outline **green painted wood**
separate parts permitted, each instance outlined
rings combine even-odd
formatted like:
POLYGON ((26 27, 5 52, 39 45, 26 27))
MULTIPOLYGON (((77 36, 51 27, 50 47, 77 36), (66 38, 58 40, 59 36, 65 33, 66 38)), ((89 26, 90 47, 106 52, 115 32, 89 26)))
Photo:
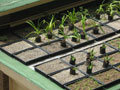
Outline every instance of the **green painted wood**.
POLYGON ((0 0, 0 12, 2 12, 12 9, 22 6, 33 3, 34 2, 41 1, 39 0, 0 0))
POLYGON ((115 85, 105 90, 120 90, 120 84, 116 84, 118 85, 115 85))
POLYGON ((63 89, 53 82, 48 79, 42 75, 34 71, 28 67, 24 65, 18 61, 13 58, 12 58, 1 51, 0 52, 0 63, 1 63, 5 65, 12 70, 20 75, 24 77, 28 80, 40 87, 41 89, 46 90, 65 90, 63 89))

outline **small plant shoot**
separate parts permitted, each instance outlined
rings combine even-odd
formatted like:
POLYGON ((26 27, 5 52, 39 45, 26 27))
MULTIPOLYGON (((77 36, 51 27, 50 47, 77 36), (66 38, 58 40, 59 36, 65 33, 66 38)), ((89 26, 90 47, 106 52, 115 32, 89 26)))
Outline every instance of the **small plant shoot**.
POLYGON ((74 25, 77 20, 78 20, 77 17, 75 10, 75 9, 74 7, 72 12, 69 12, 68 10, 68 17, 70 21, 69 30, 73 30, 74 29, 74 25))
POLYGON ((53 30, 55 27, 54 15, 52 15, 52 17, 50 21, 51 22, 48 22, 44 20, 44 23, 48 24, 47 25, 45 29, 46 35, 47 33, 47 38, 50 39, 52 39, 53 35, 53 30))
POLYGON ((76 59, 73 55, 71 55, 70 62, 71 65, 75 65, 76 59))
POLYGON ((100 54, 105 54, 106 52, 106 45, 104 43, 100 48, 100 54))
POLYGON ((105 32, 100 24, 97 24, 95 21, 91 24, 93 24, 93 34, 100 34, 99 29, 104 35, 105 33, 105 32))
POLYGON ((103 67, 106 68, 108 67, 111 60, 113 60, 113 58, 108 56, 107 54, 104 58, 104 60, 103 67))
POLYGON ((61 46, 63 47, 67 47, 66 40, 67 39, 70 37, 68 35, 63 32, 65 31, 62 31, 60 32, 63 37, 63 39, 61 41, 61 46))
POLYGON ((64 24, 67 18, 67 16, 65 14, 62 18, 62 20, 59 26, 59 29, 58 34, 61 34, 61 32, 64 32, 64 24))
POLYGON ((25 37, 31 36, 29 35, 33 34, 37 35, 35 39, 36 42, 41 42, 41 38, 40 34, 44 33, 43 32, 43 29, 40 29, 41 25, 43 22, 40 22, 40 18, 38 21, 37 27, 32 20, 25 21, 35 30, 31 32, 25 37))
POLYGON ((93 65, 92 63, 88 65, 87 68, 87 72, 86 70, 87 74, 91 74, 92 73, 93 65))
POLYGON ((73 35, 69 36, 72 37, 72 41, 75 42, 80 42, 81 37, 80 33, 77 33, 79 32, 75 29, 74 28, 73 35))
POLYGON ((83 32, 82 30, 81 37, 83 39, 87 39, 87 35, 85 29, 86 31, 86 18, 87 20, 86 16, 82 15, 82 21, 81 19, 82 28, 83 32))

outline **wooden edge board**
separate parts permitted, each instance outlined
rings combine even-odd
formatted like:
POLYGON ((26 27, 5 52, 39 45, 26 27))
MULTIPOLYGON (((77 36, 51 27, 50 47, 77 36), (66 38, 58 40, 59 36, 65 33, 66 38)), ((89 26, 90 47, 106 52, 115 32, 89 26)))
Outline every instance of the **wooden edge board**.
MULTIPOLYGON (((54 0, 37 0, 37 1, 32 3, 21 6, 15 7, 17 8, 8 9, 4 11, 0 11, 0 16, 8 15, 9 14, 20 11, 26 9, 36 6, 47 3, 52 1, 54 0)), ((6 7, 7 7, 7 6, 6 5, 6 7)))
POLYGON ((0 52, 0 70, 11 78, 20 83, 24 86, 25 86, 30 90, 65 90, 63 89, 53 82, 48 79, 42 75, 34 71, 28 67, 19 62, 11 57, 7 55, 1 51, 0 52))

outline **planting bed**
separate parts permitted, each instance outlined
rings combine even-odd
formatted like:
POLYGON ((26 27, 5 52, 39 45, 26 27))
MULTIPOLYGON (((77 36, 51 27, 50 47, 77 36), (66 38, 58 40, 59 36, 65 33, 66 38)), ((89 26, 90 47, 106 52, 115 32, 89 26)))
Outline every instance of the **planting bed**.
POLYGON ((28 62, 37 58, 42 57, 47 55, 48 54, 43 51, 37 48, 33 48, 35 49, 28 50, 15 55, 15 56, 19 58, 25 62, 28 62))
POLYGON ((20 40, 22 41, 20 41, 13 43, 10 44, 2 47, 2 48, 10 53, 13 53, 21 51, 28 48, 32 47, 32 46, 24 41, 20 40))
POLYGON ((60 44, 60 41, 55 41, 57 42, 49 43, 46 45, 45 45, 41 47, 51 53, 59 52, 60 51, 64 50, 68 48, 72 48, 71 47, 68 43, 66 47, 62 47, 60 44))
POLYGON ((36 66, 36 69, 40 70, 47 74, 49 74, 56 71, 66 68, 68 68, 70 66, 66 64, 59 60, 60 59, 56 59, 51 61, 50 61, 36 66))
MULTIPOLYGON (((120 30, 120 25, 119 27, 120 20, 119 19, 113 22, 107 23, 107 25, 108 25, 116 29, 116 30, 120 30)), ((119 18, 120 18, 120 17, 119 16, 119 18)))
POLYGON ((109 36, 115 32, 110 28, 105 26, 102 26, 102 27, 104 31, 104 33, 100 30, 99 29, 99 34, 95 34, 97 35, 93 34, 93 30, 92 29, 89 31, 87 32, 93 35, 96 39, 97 40, 101 39, 99 38, 103 38, 108 35, 109 35, 109 36))
MULTIPOLYGON (((99 22, 106 23, 112 23, 112 21, 110 22, 108 19, 108 15, 107 14, 103 14, 100 16, 101 20, 98 20, 99 22)), ((113 20, 114 21, 119 19, 120 17, 118 15, 114 15, 113 20)))
MULTIPOLYGON (((45 76, 48 76, 53 80, 58 83, 59 81, 59 84, 64 85, 68 88, 66 89, 77 90, 75 89, 81 90, 85 90, 89 89, 91 90, 99 87, 103 85, 107 84, 120 78, 119 73, 120 75, 120 70, 117 71, 115 67, 106 67, 108 68, 103 67, 103 62, 105 54, 100 54, 100 47, 104 44, 100 44, 95 46, 84 50, 78 51, 74 53, 66 55, 67 56, 61 56, 63 57, 54 60, 48 61, 44 63, 39 64, 35 66, 35 70, 40 73, 45 74, 45 76), (87 57, 87 53, 94 49, 95 53, 95 59, 92 61, 93 65, 92 73, 90 74, 87 73, 87 65, 86 61, 87 57), (72 68, 72 64, 70 63, 71 57, 72 56, 74 56, 76 59, 75 65, 76 69, 76 74, 74 75, 70 74, 70 69, 72 68), (107 83, 102 80, 108 80, 107 83), (109 79, 107 78, 111 78, 113 79, 109 79), (104 74, 105 72, 105 76, 104 74), (100 79, 99 77, 100 75, 100 79), (105 79, 102 79, 103 78, 105 79)), ((119 63, 120 61, 118 60, 119 54, 118 50, 114 49, 114 47, 111 47, 109 44, 105 43, 104 43, 106 46, 106 54, 110 57, 114 58, 114 60, 110 61, 110 65, 115 65, 119 63)))
POLYGON ((116 80, 120 78, 120 72, 116 70, 112 69, 107 71, 94 76, 95 78, 105 83, 106 84, 116 80))
POLYGON ((118 49, 120 48, 120 38, 115 38, 117 39, 114 39, 108 42, 108 43, 118 49))
MULTIPOLYGON (((110 64, 115 65, 115 64, 119 64, 120 62, 120 53, 119 52, 115 53, 108 56, 112 58, 112 61, 111 59, 110 64)), ((103 58, 104 58, 104 57, 103 56, 103 58)))
MULTIPOLYGON (((45 21, 41 19, 42 22, 44 22, 42 26, 37 26, 36 23, 37 20, 33 21, 27 21, 28 25, 24 27, 15 28, 18 30, 12 30, 11 32, 4 35, 1 34, 0 39, 0 50, 1 50, 16 59, 24 64, 29 66, 33 68, 38 72, 42 74, 59 85, 65 88, 65 90, 91 90, 110 83, 120 78, 120 37, 112 38, 112 36, 116 36, 119 35, 120 27, 119 25, 120 21, 120 16, 116 14, 114 16, 113 20, 108 20, 108 18, 107 14, 103 14, 100 16, 100 20, 99 20, 92 16, 87 15, 88 13, 83 9, 82 13, 76 17, 74 9, 69 10, 73 12, 65 12, 68 16, 63 16, 63 14, 61 19, 56 18, 54 18, 58 16, 51 15, 51 20, 45 20, 45 21), (72 22, 71 17, 73 17, 73 21, 72 22), (55 19, 57 22, 58 21, 56 26, 56 24, 55 19), (103 31, 101 29, 102 27, 103 31), (75 19, 78 18, 77 20, 75 19)), ((60 15, 61 17, 61 13, 59 13, 60 15)), ((46 17, 47 18, 50 16, 46 17)))
POLYGON ((52 78, 56 80, 62 84, 66 83, 79 78, 84 76, 84 74, 79 72, 80 71, 76 71, 76 75, 70 75, 69 71, 70 72, 69 68, 68 70, 65 70, 60 72, 56 74, 51 76, 52 78))
POLYGON ((79 80, 76 82, 68 86, 71 90, 91 90, 100 86, 101 86, 99 83, 94 80, 90 78, 85 78, 83 79, 79 81, 79 80))

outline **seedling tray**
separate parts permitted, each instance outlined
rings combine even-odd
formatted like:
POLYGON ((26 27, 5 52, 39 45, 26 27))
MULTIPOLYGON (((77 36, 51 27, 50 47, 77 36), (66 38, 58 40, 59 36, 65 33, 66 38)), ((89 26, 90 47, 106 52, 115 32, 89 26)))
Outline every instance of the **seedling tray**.
POLYGON ((99 20, 95 18, 93 19, 95 19, 99 22, 104 23, 109 23, 117 20, 120 19, 120 16, 117 14, 114 15, 113 20, 109 21, 108 19, 108 15, 106 13, 101 15, 101 20, 99 20))
MULTIPOLYGON (((30 31, 31 33, 32 28, 28 26, 25 25, 23 32, 21 32, 21 29, 23 29, 23 27, 18 27, 14 28, 14 29, 18 29, 16 33, 14 30, 12 32, 12 34, 16 37, 20 39, 20 40, 14 42, 14 41, 1 46, 2 47, 1 49, 6 52, 15 57, 20 61, 25 64, 28 65, 38 62, 47 58, 62 54, 73 50, 93 43, 97 41, 102 40, 106 38, 116 34, 117 32, 118 34, 118 30, 106 24, 110 23, 108 22, 103 23, 91 17, 89 18, 88 19, 88 24, 90 24, 93 21, 97 22, 95 23, 100 23, 100 25, 104 28, 106 33, 102 35, 94 35, 92 32, 93 27, 90 25, 86 28, 86 32, 88 39, 88 40, 81 39, 81 41, 82 42, 78 43, 71 41, 71 38, 67 39, 66 41, 68 46, 67 48, 63 48, 60 46, 60 42, 63 37, 57 34, 58 30, 59 29, 55 29, 54 31, 54 35, 53 39, 49 40, 45 39, 45 37, 46 36, 42 35, 43 42, 41 43, 36 43, 31 40, 35 38, 34 37, 33 35, 32 38, 26 38, 26 36, 30 31), (27 57, 28 55, 32 56, 29 54, 33 51, 34 53, 34 57, 30 57, 29 59, 25 58, 24 53, 27 57), (22 43, 20 47, 18 45, 18 50, 15 49, 17 49, 17 46, 21 41, 22 43), (26 46, 22 47, 24 43, 24 45, 26 46), (89 22, 90 19, 90 23, 89 22), (16 48, 14 48, 15 46, 16 48)), ((77 22, 75 25, 76 30, 77 28, 78 33, 81 33, 82 29, 78 24, 80 24, 80 22, 77 22)), ((68 35, 72 35, 73 33, 73 32, 69 30, 67 24, 66 27, 66 31, 68 35)), ((120 19, 120 18, 116 18, 115 20, 109 22, 113 22, 120 19)), ((99 54, 98 55, 99 57, 99 54)))
POLYGON ((119 90, 120 89, 119 86, 120 82, 119 84, 120 80, 120 79, 116 80, 108 84, 107 84, 93 90, 105 90, 112 89, 110 90, 115 89, 119 90))
MULTIPOLYGON (((103 86, 107 84, 109 84, 103 82, 99 79, 93 76, 106 72, 110 70, 116 70, 114 71, 120 73, 120 70, 115 66, 118 65, 118 61, 117 64, 109 64, 111 65, 107 68, 104 68, 102 67, 104 54, 103 55, 99 54, 99 50, 98 50, 97 49, 103 44, 99 44, 99 45, 94 46, 87 49, 75 52, 71 54, 66 55, 59 58, 55 59, 39 64, 35 66, 35 70, 40 73, 42 73, 46 76, 50 76, 48 77, 50 78, 54 81, 66 87, 68 89, 66 90, 70 90, 70 88, 73 84, 73 88, 72 86, 71 90, 75 89, 74 87, 74 83, 79 82, 79 80, 82 84, 83 82, 81 81, 86 81, 87 79, 87 81, 92 83, 92 82, 96 84, 95 86, 91 87, 92 89, 97 88, 101 86, 103 86), (96 58, 93 62, 95 66, 95 68, 93 68, 93 70, 92 74, 87 74, 85 68, 85 58, 87 54, 91 49, 92 49, 97 50, 97 51, 96 54, 95 58, 96 58), (77 74, 76 76, 72 75, 70 75, 70 71, 69 73, 71 67, 74 67, 70 64, 69 63, 70 57, 71 55, 75 56, 77 61, 76 62, 75 68, 76 66, 77 68, 77 74), (51 66, 50 68, 48 67, 51 66), (53 67, 54 66, 56 67, 53 67), (47 67, 49 68, 46 68, 47 67)), ((119 50, 117 50, 112 46, 107 43, 103 43, 108 47, 106 47, 107 51, 106 51, 108 55, 110 55, 118 53, 119 50)), ((78 85, 85 86, 81 84, 80 84, 78 85)), ((109 83, 112 82, 113 80, 109 82, 109 83)), ((88 86, 90 86, 89 84, 88 86)))
POLYGON ((120 19, 120 16, 116 14, 115 13, 114 19, 111 21, 101 22, 101 21, 94 18, 91 18, 98 22, 102 24, 107 26, 112 29, 116 32, 119 33, 120 31, 119 23, 120 19))

